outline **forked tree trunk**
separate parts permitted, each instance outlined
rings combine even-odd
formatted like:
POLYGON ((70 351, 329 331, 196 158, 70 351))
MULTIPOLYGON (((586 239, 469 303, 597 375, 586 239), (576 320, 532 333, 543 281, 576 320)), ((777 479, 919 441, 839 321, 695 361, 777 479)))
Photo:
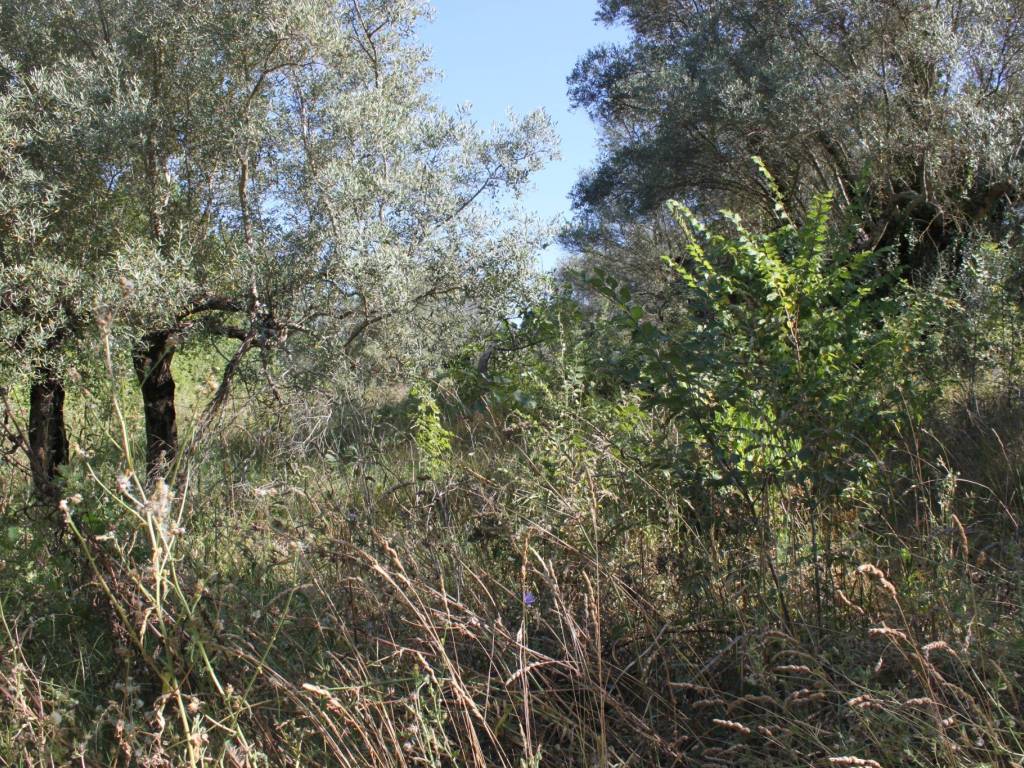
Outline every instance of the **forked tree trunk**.
POLYGON ((150 477, 161 475, 174 460, 178 449, 175 403, 175 385, 171 368, 174 350, 171 334, 167 332, 156 332, 145 335, 133 354, 133 363, 140 385, 144 408, 146 431, 146 455, 147 471, 150 477))
POLYGON ((51 368, 39 368, 30 389, 30 405, 28 431, 29 447, 29 461, 35 493, 43 500, 52 500, 57 496, 56 477, 58 467, 67 462, 69 450, 64 414, 65 391, 62 383, 51 368))

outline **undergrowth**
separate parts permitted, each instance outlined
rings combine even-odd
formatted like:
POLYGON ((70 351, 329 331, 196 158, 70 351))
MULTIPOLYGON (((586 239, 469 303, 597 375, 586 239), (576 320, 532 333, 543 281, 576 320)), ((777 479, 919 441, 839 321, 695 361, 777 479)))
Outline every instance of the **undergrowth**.
POLYGON ((356 457, 344 473, 322 466, 295 467, 288 481, 204 483, 203 495, 159 483, 148 489, 133 476, 96 475, 62 503, 67 535, 49 542, 39 526, 7 527, 3 569, 0 753, 10 765, 810 765, 1015 765, 1024 757, 1018 724, 1024 651, 1019 610, 1022 585, 1019 487, 984 487, 957 469, 980 445, 1010 472, 1020 451, 979 425, 960 435, 972 453, 966 458, 922 430, 907 431, 904 449, 880 464, 870 486, 835 503, 828 553, 811 554, 811 523, 799 489, 773 497, 764 522, 776 535, 773 543, 724 495, 712 513, 694 508, 670 474, 648 471, 656 420, 624 401, 597 420, 584 409, 556 423, 476 412, 455 438, 442 474, 425 478, 412 445, 392 444, 356 457))
POLYGON ((326 408, 312 397, 261 410, 238 398, 191 458, 165 479, 145 477, 138 467, 137 414, 125 404, 117 355, 107 355, 110 383, 81 414, 58 508, 33 502, 24 477, 9 467, 0 476, 0 760, 11 766, 679 766, 1018 766, 1022 764, 1024 518, 1024 404, 1015 392, 1016 312, 991 280, 915 292, 875 281, 867 255, 833 258, 822 205, 807 226, 693 246, 693 263, 671 265, 687 284, 690 320, 666 322, 634 304, 626 289, 601 277, 599 311, 563 296, 528 314, 487 350, 469 350, 436 382, 423 381, 379 408, 326 408), (996 328, 992 344, 965 343, 963 327, 943 322, 974 306, 974 326, 996 328))

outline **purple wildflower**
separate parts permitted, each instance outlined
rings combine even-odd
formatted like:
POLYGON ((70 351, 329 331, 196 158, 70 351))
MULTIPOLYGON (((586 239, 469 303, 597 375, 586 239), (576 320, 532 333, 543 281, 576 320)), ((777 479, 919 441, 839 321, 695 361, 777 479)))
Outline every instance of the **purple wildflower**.
POLYGON ((537 602, 537 598, 532 591, 526 591, 523 595, 523 602, 527 607, 531 607, 537 602))

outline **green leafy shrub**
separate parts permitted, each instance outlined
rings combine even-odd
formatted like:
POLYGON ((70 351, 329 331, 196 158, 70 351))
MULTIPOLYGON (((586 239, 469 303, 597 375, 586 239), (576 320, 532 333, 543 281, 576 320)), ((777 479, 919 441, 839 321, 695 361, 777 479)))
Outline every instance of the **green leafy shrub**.
POLYGON ((762 235, 747 230, 736 215, 723 214, 735 231, 730 236, 707 230, 683 204, 670 203, 671 212, 689 239, 685 261, 665 261, 685 287, 691 319, 672 326, 661 324, 651 313, 633 303, 616 282, 604 277, 593 284, 620 308, 619 321, 630 327, 634 368, 625 375, 636 378, 650 394, 650 402, 666 409, 686 436, 689 466, 711 465, 710 481, 746 491, 777 483, 811 486, 832 493, 858 474, 858 463, 890 437, 906 403, 914 402, 913 371, 904 365, 905 341, 913 331, 894 322, 901 307, 903 286, 878 269, 875 254, 853 250, 829 234, 830 198, 818 198, 804 223, 797 227, 779 207, 780 226, 762 235))
POLYGON ((443 426, 441 419, 441 410, 429 387, 421 382, 413 387, 410 394, 416 404, 416 410, 412 428, 413 435, 419 452, 422 467, 433 475, 443 470, 451 453, 453 434, 443 426))

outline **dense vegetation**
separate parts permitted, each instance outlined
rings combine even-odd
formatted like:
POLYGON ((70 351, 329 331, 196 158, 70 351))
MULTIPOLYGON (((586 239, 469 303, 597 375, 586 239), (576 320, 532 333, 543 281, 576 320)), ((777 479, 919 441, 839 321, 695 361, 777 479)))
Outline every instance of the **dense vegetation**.
POLYGON ((602 159, 575 189, 576 220, 561 235, 576 254, 556 277, 535 274, 530 258, 551 233, 503 209, 554 150, 547 120, 537 113, 485 135, 426 96, 427 60, 414 35, 424 8, 413 0, 103 0, 0 1, 0 765, 163 766, 1020 766, 1024 760, 1024 447, 1021 150, 1024 145, 1024 9, 1015 2, 601 0, 599 17, 629 26, 630 44, 585 54, 569 82, 602 131, 602 159))

